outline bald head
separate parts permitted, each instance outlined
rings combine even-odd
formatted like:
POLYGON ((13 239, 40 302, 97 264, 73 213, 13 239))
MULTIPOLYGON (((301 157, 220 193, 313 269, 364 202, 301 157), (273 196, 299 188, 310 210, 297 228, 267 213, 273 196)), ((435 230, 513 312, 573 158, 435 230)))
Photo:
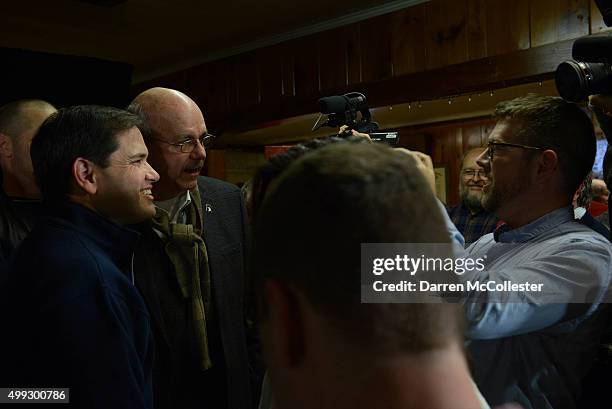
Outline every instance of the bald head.
POLYGON ((30 154, 30 146, 33 138, 44 121, 56 110, 54 106, 45 101, 39 100, 18 100, 0 107, 0 164, 3 174, 3 188, 6 194, 12 197, 39 198, 39 192, 36 186, 30 154))
POLYGON ((179 124, 189 126, 194 117, 200 117, 202 122, 204 122, 203 116, 201 110, 193 100, 182 92, 171 89, 159 87, 155 87, 147 90, 139 94, 132 102, 128 108, 128 111, 135 111, 140 110, 146 117, 153 133, 158 135, 163 134, 168 130, 175 128, 179 124))
POLYGON ((197 184, 197 178, 204 164, 206 153, 204 146, 199 143, 192 144, 207 134, 207 128, 201 110, 193 100, 182 92, 166 88, 156 87, 147 90, 138 95, 128 107, 128 111, 139 114, 145 117, 150 128, 150 133, 142 132, 149 151, 149 162, 157 171, 160 175, 160 180, 154 187, 154 195, 157 200, 167 200, 183 194, 188 190, 195 188, 197 184), (188 148, 181 147, 184 143, 190 141, 188 148))
POLYGON ((20 100, 12 102, 0 107, 0 133, 8 136, 15 140, 25 133, 32 130, 32 128, 38 129, 44 120, 52 113, 56 111, 56 108, 48 102, 41 100, 20 100))

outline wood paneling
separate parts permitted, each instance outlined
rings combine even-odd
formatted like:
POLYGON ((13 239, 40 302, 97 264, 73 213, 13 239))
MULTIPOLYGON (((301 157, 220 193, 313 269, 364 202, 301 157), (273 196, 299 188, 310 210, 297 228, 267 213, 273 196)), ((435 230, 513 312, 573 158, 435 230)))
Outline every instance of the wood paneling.
POLYGON ((470 92, 487 91, 494 88, 550 78, 559 62, 570 57, 573 38, 587 34, 590 20, 593 33, 603 29, 601 17, 592 0, 515 0, 510 4, 505 0, 433 0, 400 11, 218 61, 211 62, 148 82, 147 86, 162 85, 179 89, 194 97, 198 103, 205 103, 211 119, 221 127, 237 129, 269 121, 314 112, 319 96, 352 91, 366 92, 371 106, 440 98, 470 92))
POLYGON ((534 47, 559 41, 580 37, 589 33, 589 0, 539 0, 531 2, 530 22, 531 30, 531 46, 534 47))
POLYGON ((279 103, 283 95, 283 59, 280 46, 259 49, 256 54, 259 77, 259 89, 260 103, 267 104, 279 103))
POLYGON ((425 3, 420 5, 406 9, 402 11, 394 13, 390 16, 392 72, 394 76, 417 72, 425 69, 426 56, 424 39, 425 35, 425 3))
POLYGON ((529 0, 515 0, 510 4, 505 0, 487 0, 487 56, 493 56, 508 53, 513 51, 526 49, 530 47, 530 38, 529 33, 530 29, 529 12, 529 0))
POLYGON ((360 22, 360 43, 362 82, 373 82, 391 77, 391 39, 390 14, 377 17, 360 22))
POLYGON ((426 48, 426 68, 431 69, 463 62, 467 61, 468 57, 467 46, 467 28, 468 20, 466 0, 457 0, 453 1, 439 0, 432 0, 426 4, 425 46, 426 48))
POLYGON ((467 16, 468 20, 467 31, 467 48, 468 60, 483 58, 487 56, 487 13, 486 0, 467 0, 467 16))
POLYGON ((235 67, 236 87, 236 107, 239 109, 243 109, 248 108, 260 102, 259 89, 260 89, 259 78, 258 63, 255 52, 243 54, 236 57, 232 61, 235 67))
POLYGON ((319 60, 318 47, 319 39, 317 35, 297 39, 292 41, 292 51, 294 64, 293 68, 294 72, 295 96, 299 98, 307 96, 315 96, 319 94, 320 87, 319 66, 319 60))
POLYGON ((344 35, 346 28, 339 28, 328 32, 325 32, 318 36, 319 46, 320 63, 319 67, 320 71, 320 79, 321 89, 334 89, 348 85, 348 81, 347 77, 348 73, 347 48, 347 42, 348 38, 344 35))

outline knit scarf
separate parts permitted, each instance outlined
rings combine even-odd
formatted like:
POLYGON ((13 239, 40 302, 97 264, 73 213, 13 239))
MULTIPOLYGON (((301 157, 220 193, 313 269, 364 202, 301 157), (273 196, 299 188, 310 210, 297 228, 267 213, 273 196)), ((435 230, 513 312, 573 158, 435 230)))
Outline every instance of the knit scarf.
POLYGON ((185 208, 186 214, 186 224, 176 223, 171 223, 168 212, 158 207, 152 225, 163 234, 164 250, 174 267, 175 274, 184 299, 190 299, 191 303, 196 340, 200 361, 200 367, 203 371, 212 367, 208 343, 206 321, 206 311, 210 312, 211 304, 211 287, 207 248, 202 238, 203 224, 203 214, 199 191, 197 187, 190 191, 191 203, 185 208))

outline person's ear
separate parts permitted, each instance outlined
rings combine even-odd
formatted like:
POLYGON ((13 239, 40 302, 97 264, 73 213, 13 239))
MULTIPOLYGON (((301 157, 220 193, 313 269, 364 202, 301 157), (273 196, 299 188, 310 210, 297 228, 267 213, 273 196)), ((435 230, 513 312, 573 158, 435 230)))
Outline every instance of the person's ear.
POLYGON ((266 338, 271 345, 268 345, 268 353, 273 354, 275 363, 284 367, 292 368, 300 365, 304 358, 305 348, 304 342, 305 338, 303 316, 297 296, 292 289, 276 281, 270 280, 264 284, 264 295, 267 306, 267 312, 266 323, 267 331, 266 338))
POLYGON ((95 167, 94 163, 89 160, 79 157, 73 162, 72 169, 72 175, 75 182, 77 186, 81 188, 85 193, 92 195, 96 193, 98 188, 96 180, 95 167))
POLYGON ((538 162, 537 168, 538 176, 547 179, 553 175, 557 171, 559 163, 558 162, 558 157, 556 152, 552 150, 545 150, 540 156, 538 162))
POLYGON ((3 157, 8 158, 12 158, 13 154, 13 143, 11 139, 8 135, 1 133, 0 134, 0 155, 3 157))

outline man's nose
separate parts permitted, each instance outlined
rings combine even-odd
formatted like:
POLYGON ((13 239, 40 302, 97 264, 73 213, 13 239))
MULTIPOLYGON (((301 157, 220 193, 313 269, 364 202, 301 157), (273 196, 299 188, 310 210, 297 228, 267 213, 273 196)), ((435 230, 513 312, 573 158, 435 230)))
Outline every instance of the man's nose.
POLYGON ((206 151, 204 146, 199 139, 197 141, 196 145, 191 153, 191 157, 194 159, 202 159, 206 157, 206 151))
POLYGON ((146 180, 148 180, 155 183, 155 182, 159 181, 160 177, 160 176, 156 170, 147 162, 146 161, 146 166, 148 167, 146 175, 146 180))

